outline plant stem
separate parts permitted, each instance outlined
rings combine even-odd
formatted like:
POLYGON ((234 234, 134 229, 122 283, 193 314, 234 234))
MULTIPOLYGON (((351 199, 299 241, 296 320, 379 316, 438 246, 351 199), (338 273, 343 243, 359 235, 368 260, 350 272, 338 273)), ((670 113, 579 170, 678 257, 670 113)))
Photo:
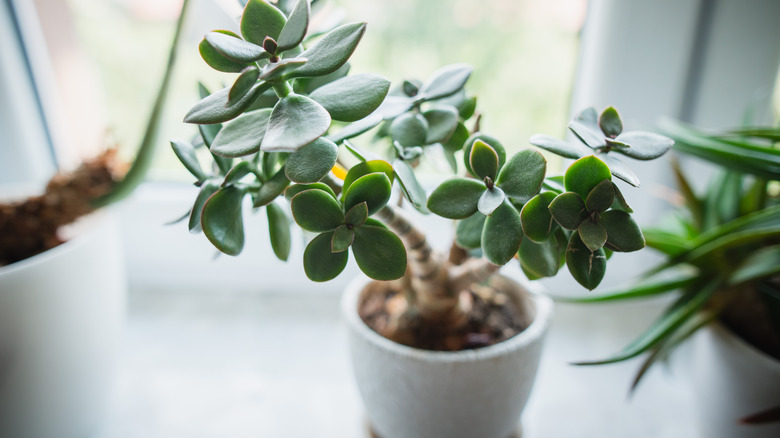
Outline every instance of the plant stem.
POLYGON ((281 99, 288 96, 289 94, 293 93, 293 90, 286 80, 273 84, 273 88, 278 97, 281 99))
POLYGON ((470 306, 469 298, 464 298, 458 289, 449 288, 449 264, 438 254, 434 252, 427 241, 425 234, 415 227, 405 216, 403 212, 391 205, 388 205, 377 213, 376 217, 394 231, 404 243, 407 249, 407 261, 415 302, 410 304, 416 307, 421 317, 425 319, 446 324, 458 325, 462 323, 470 306))

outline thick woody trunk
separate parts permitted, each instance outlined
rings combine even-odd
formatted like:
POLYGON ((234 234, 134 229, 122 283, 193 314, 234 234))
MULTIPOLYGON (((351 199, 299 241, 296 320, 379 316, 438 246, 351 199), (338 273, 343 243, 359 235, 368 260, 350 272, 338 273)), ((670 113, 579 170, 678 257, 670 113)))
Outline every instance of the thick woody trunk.
POLYGON ((400 237, 407 249, 408 274, 411 291, 409 295, 410 305, 423 319, 443 327, 449 326, 454 327, 464 324, 467 320, 471 305, 471 296, 467 289, 473 283, 482 281, 497 271, 498 267, 482 259, 471 259, 460 265, 454 265, 440 254, 433 251, 424 234, 411 223, 401 210, 387 205, 376 216, 400 237))

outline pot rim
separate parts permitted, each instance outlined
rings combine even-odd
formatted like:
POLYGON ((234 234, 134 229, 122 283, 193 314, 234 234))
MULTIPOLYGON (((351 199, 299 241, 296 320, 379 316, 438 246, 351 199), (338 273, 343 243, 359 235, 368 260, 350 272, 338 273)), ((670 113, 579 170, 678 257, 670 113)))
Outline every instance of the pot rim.
POLYGON ((440 351, 426 350, 399 344, 380 335, 373 330, 361 319, 357 310, 360 295, 366 286, 373 280, 361 275, 350 282, 343 294, 341 302, 342 312, 347 323, 352 329, 375 345, 396 355, 405 357, 409 359, 427 362, 450 363, 483 361, 506 355, 523 348, 544 335, 551 321, 553 314, 553 301, 547 296, 529 291, 529 295, 534 304, 535 312, 533 321, 526 329, 514 336, 502 342, 484 348, 455 351, 440 351))
POLYGON ((50 261, 84 246, 98 238, 102 231, 108 227, 110 221, 106 219, 113 215, 111 207, 107 207, 99 209, 88 215, 78 220, 88 220, 91 226, 83 227, 78 234, 55 247, 22 260, 4 266, 0 266, 0 280, 5 276, 9 276, 24 270, 33 269, 50 261))

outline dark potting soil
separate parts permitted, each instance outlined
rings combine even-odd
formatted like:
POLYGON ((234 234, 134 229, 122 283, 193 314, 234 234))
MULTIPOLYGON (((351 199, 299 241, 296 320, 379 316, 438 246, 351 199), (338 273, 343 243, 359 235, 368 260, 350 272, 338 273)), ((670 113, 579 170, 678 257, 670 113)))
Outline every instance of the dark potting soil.
POLYGON ((412 318, 405 330, 405 335, 399 337, 389 332, 390 315, 396 312, 398 308, 406 308, 405 295, 395 283, 372 283, 384 286, 380 289, 370 291, 360 303, 359 313, 364 322, 372 329, 383 336, 412 347, 438 351, 456 351, 486 347, 506 340, 521 332, 531 324, 533 317, 529 309, 521 308, 507 293, 490 286, 478 284, 472 285, 469 290, 473 303, 467 322, 454 329, 448 329, 425 321, 418 317, 412 318))

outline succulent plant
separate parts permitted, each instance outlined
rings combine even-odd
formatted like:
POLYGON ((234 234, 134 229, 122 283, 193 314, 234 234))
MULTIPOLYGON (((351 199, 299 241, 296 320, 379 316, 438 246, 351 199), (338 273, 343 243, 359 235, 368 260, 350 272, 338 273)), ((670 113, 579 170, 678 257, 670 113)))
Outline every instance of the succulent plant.
MULTIPOLYGON (((365 31, 366 23, 347 23, 321 35, 306 37, 310 8, 305 0, 286 6, 289 14, 262 0, 247 1, 240 23, 241 35, 219 30, 207 34, 200 45, 201 56, 213 69, 238 74, 230 87, 204 96, 185 116, 185 122, 198 125, 200 135, 194 141, 172 140, 176 155, 196 179, 200 190, 189 217, 190 230, 201 230, 220 251, 236 256, 244 246, 242 201, 250 196, 254 209, 266 208, 272 247, 278 259, 287 260, 290 249, 290 224, 285 197, 296 225, 313 235, 303 255, 305 273, 313 281, 327 281, 342 272, 351 252, 362 272, 374 279, 389 280, 407 276, 415 293, 452 300, 457 281, 479 282, 516 257, 531 279, 555 275, 565 262, 578 282, 592 290, 604 276, 607 257, 614 251, 634 251, 644 247, 644 237, 630 215, 631 211, 612 179, 613 172, 604 160, 610 150, 647 159, 661 154, 673 146, 670 139, 650 133, 621 133, 618 112, 610 107, 601 114, 602 143, 585 140, 579 126, 596 112, 590 109, 572 123, 578 144, 542 137, 534 143, 559 155, 578 158, 561 177, 547 177, 547 162, 540 152, 529 148, 509 157, 500 141, 480 131, 475 99, 464 90, 473 68, 463 64, 445 66, 423 81, 408 79, 394 88, 386 78, 372 74, 348 75, 348 61, 365 31), (433 254, 423 234, 392 201, 394 185, 408 204, 421 212, 458 220, 456 241, 461 248, 478 250, 485 255, 454 274, 452 264, 433 254), (414 173, 422 159, 433 159, 432 149, 440 150, 454 172, 462 174, 437 186, 429 195, 414 173), (351 142, 371 130, 366 146, 385 145, 382 158, 351 142), (196 147, 207 147, 214 163, 204 169, 196 157, 196 147)), ((624 179, 631 172, 620 166, 615 175, 624 179)))
POLYGON ((684 208, 674 212, 655 228, 644 230, 648 245, 666 256, 666 261, 649 271, 646 278, 637 286, 593 297, 573 299, 582 302, 595 302, 635 298, 674 292, 679 296, 650 328, 622 351, 603 360, 582 362, 586 364, 611 363, 629 359, 643 354, 647 355, 633 383, 632 390, 652 364, 667 357, 675 348, 706 324, 718 319, 736 333, 771 356, 780 358, 780 195, 777 184, 780 179, 780 152, 777 148, 780 132, 777 128, 755 128, 734 130, 716 134, 707 134, 676 122, 665 121, 660 128, 675 140, 677 151, 695 156, 719 166, 718 173, 711 180, 703 193, 697 194, 692 183, 676 163, 673 168, 684 208))

